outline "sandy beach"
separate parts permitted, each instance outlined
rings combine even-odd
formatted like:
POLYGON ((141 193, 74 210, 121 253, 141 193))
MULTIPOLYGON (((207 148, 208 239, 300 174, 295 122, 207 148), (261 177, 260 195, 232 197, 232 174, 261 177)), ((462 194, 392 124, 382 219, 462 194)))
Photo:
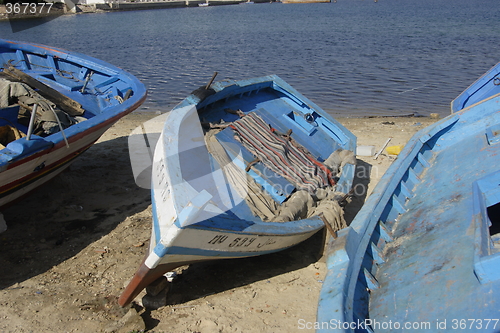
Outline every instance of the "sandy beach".
MULTIPOLYGON (((9 229, 0 235, 0 332, 137 332, 141 331, 160 332, 303 332, 315 321, 318 297, 325 274, 324 233, 320 232, 308 240, 290 249, 273 254, 246 259, 224 260, 195 264, 178 269, 168 295, 168 305, 156 310, 146 310, 141 306, 142 293, 130 307, 120 308, 117 304, 117 298, 134 273, 144 256, 150 238, 151 210, 150 191, 137 186, 134 181, 128 153, 128 136, 133 129, 157 114, 136 112, 122 119, 109 130, 66 171, 19 203, 2 211, 9 229)), ((378 152, 391 136, 389 146, 403 145, 419 130, 437 120, 425 117, 336 118, 358 138, 358 145, 373 145, 378 152)), ((345 209, 346 221, 350 223, 373 188, 396 157, 387 154, 385 150, 378 158, 358 156, 356 195, 345 209)))

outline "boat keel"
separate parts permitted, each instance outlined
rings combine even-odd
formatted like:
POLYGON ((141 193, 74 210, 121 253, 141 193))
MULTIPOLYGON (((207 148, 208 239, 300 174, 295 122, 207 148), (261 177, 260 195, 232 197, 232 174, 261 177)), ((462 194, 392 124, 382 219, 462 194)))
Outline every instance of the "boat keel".
POLYGON ((143 261, 134 276, 120 296, 118 302, 121 307, 124 307, 131 303, 140 292, 150 284, 168 272, 172 271, 172 270, 185 264, 186 263, 175 263, 158 265, 156 268, 151 269, 147 267, 144 261, 143 261))

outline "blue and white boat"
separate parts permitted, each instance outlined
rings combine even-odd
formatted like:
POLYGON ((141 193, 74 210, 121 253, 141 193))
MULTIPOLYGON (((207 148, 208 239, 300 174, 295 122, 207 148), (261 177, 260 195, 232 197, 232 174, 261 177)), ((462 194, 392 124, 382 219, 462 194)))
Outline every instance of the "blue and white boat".
POLYGON ((451 106, 451 112, 453 113, 479 102, 496 94, 500 93, 500 62, 488 71, 472 84, 463 92, 456 98, 452 101, 451 106))
POLYGON ((54 177, 70 165, 72 161, 87 149, 110 127, 122 117, 139 107, 146 97, 146 88, 135 77, 112 65, 85 55, 42 45, 0 39, 0 144, 0 207, 10 203, 54 177))
POLYGON ((500 332, 500 326, 500 122, 500 94, 496 94, 451 115, 417 133, 408 143, 395 162, 391 165, 349 227, 338 232, 338 238, 329 243, 327 262, 328 271, 320 296, 316 322, 308 324, 320 332, 500 332))
POLYGON ((152 170, 152 189, 153 223, 149 250, 144 261, 118 301, 123 306, 131 302, 142 289, 166 273, 182 265, 208 260, 256 256, 288 248, 306 239, 324 227, 325 223, 334 230, 345 227, 342 209, 339 204, 351 188, 354 174, 356 138, 337 121, 278 77, 274 75, 239 81, 222 81, 196 90, 163 118, 164 127, 155 149, 152 170))

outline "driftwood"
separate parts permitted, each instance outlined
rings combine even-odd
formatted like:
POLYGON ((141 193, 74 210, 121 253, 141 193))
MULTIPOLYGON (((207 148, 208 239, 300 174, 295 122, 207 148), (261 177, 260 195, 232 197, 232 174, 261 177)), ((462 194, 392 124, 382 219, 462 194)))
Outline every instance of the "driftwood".
POLYGON ((27 84, 33 88, 36 89, 39 94, 55 103, 60 108, 70 115, 73 116, 80 116, 84 114, 84 110, 80 104, 56 90, 50 87, 44 83, 17 69, 9 64, 5 64, 3 73, 4 73, 13 78, 27 84))

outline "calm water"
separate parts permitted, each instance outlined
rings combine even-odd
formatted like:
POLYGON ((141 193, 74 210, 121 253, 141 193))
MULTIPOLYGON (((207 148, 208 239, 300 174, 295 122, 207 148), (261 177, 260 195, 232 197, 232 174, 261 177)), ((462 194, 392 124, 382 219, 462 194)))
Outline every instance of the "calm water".
POLYGON ((149 97, 142 110, 168 110, 198 86, 206 84, 215 70, 219 72, 218 79, 239 79, 276 73, 301 92, 334 115, 352 116, 367 115, 399 115, 411 113, 426 115, 433 112, 448 114, 450 101, 488 69, 500 61, 500 0, 366 0, 339 0, 328 4, 285 4, 275 3, 108 13, 63 16, 31 29, 13 33, 8 22, 0 22, 0 36, 4 38, 41 43, 81 52, 104 60, 126 69, 141 79, 149 88, 149 97))

